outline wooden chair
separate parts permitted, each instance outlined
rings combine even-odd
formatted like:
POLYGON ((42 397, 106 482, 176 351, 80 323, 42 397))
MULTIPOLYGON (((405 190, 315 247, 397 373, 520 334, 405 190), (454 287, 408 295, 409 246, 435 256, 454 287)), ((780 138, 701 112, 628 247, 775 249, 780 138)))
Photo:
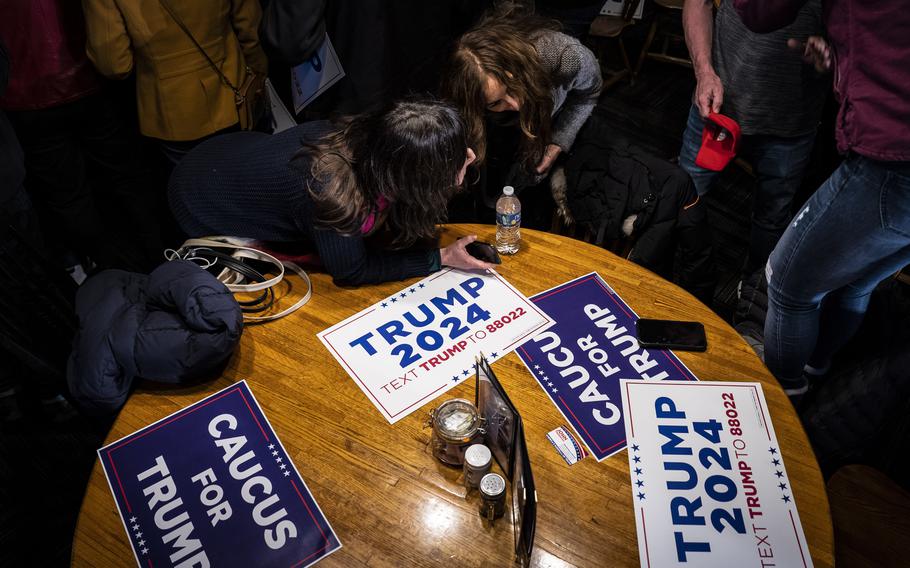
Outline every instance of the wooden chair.
POLYGON ((653 19, 645 42, 635 67, 633 77, 637 77, 646 58, 684 66, 692 68, 692 61, 687 57, 680 57, 669 54, 670 39, 684 42, 684 37, 678 33, 668 30, 671 26, 678 29, 681 25, 681 17, 684 0, 654 0, 659 8, 653 19), (661 36, 661 49, 657 51, 651 51, 652 44, 657 35, 661 36))
POLYGON ((642 0, 624 0, 621 15, 615 16, 599 15, 592 22, 589 28, 588 35, 596 40, 595 51, 601 64, 601 70, 604 78, 603 89, 607 89, 626 77, 634 80, 634 74, 628 56, 622 36, 625 29, 634 24, 633 16, 642 0), (623 69, 616 71, 608 69, 604 66, 604 39, 617 38, 623 63, 623 69))

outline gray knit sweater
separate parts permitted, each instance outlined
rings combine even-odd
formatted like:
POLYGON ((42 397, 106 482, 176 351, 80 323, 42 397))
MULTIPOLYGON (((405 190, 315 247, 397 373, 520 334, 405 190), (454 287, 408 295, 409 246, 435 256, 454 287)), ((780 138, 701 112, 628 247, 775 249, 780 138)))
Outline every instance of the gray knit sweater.
POLYGON ((593 53, 575 38, 556 31, 544 31, 533 41, 543 67, 550 75, 553 86, 553 116, 552 143, 561 147, 564 152, 570 150, 579 131, 591 113, 597 102, 602 86, 602 81, 599 64, 593 53))

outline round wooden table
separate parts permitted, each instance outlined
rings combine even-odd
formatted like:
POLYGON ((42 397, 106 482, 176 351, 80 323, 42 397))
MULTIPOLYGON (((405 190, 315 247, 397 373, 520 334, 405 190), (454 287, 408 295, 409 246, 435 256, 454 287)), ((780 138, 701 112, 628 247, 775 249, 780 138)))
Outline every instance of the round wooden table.
MULTIPOLYGON (((460 471, 437 463, 428 449, 431 431, 425 427, 429 411, 447 397, 473 398, 473 381, 468 381, 391 426, 315 337, 318 332, 406 286, 402 281, 353 289, 337 288, 326 274, 312 274, 314 297, 303 309, 277 322, 246 328, 238 351, 219 380, 199 386, 162 390, 159 385, 140 384, 113 425, 107 442, 116 440, 241 379, 245 378, 344 546, 321 562, 321 566, 512 566, 514 537, 508 516, 491 527, 478 516, 476 491, 466 499, 460 471)), ((701 380, 761 381, 763 386, 815 567, 833 566, 833 533, 825 485, 805 433, 785 394, 755 354, 727 323, 683 290, 640 267, 598 247, 561 236, 524 229, 520 254, 505 259, 498 271, 527 296, 596 270, 641 317, 703 321, 709 342, 707 353, 676 353, 701 380)), ((599 463, 589 458, 569 468, 546 439, 546 433, 566 422, 514 353, 494 364, 497 375, 522 415, 539 500, 533 566, 638 566, 639 558, 627 457, 622 453, 599 463)), ((125 566, 134 563, 128 540, 100 464, 96 462, 84 499, 74 537, 73 566, 125 566)), ((443 244, 470 233, 492 243, 496 228, 478 224, 446 227, 443 244)))

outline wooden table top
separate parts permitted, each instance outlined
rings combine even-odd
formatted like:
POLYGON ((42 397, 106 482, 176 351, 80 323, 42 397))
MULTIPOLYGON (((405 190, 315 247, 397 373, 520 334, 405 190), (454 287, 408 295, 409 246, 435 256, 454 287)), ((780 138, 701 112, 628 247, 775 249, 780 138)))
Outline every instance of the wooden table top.
MULTIPOLYGON (((389 566, 512 566, 514 537, 508 515, 490 527, 478 514, 476 490, 467 497, 459 469, 448 468, 434 459, 429 448, 431 431, 424 426, 430 410, 449 397, 473 398, 473 381, 467 381, 391 426, 317 340, 316 333, 406 286, 405 281, 352 289, 337 289, 326 274, 312 274, 314 297, 303 309, 279 321, 246 328, 239 349, 221 378, 208 384, 164 390, 159 385, 141 384, 115 422, 106 443, 112 442, 241 379, 246 380, 344 546, 319 564, 326 567, 389 566)), ((551 234, 523 229, 522 251, 503 262, 498 272, 527 296, 596 270, 641 317, 703 321, 709 346, 706 353, 676 353, 701 380, 761 381, 814 563, 818 567, 834 566, 833 531, 824 482, 805 433, 787 397, 758 358, 729 325, 686 292, 646 270, 593 245, 551 234)), ((627 456, 623 452, 599 463, 591 457, 569 468, 544 436, 566 422, 514 353, 495 363, 495 371, 522 416, 539 500, 533 566, 638 566, 639 558, 627 456)), ((74 566, 132 565, 132 552, 100 464, 96 461, 81 509, 74 539, 72 561, 74 566)), ((495 226, 451 224, 443 233, 443 244, 472 233, 492 243, 495 226)))

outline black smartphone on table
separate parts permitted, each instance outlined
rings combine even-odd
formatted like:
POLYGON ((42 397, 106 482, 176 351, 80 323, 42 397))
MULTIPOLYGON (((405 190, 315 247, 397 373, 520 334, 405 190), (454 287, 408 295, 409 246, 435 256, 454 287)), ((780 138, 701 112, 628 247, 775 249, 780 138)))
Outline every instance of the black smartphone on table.
POLYGON ((696 351, 706 351, 707 343, 703 324, 692 321, 678 321, 641 318, 636 323, 639 344, 646 347, 665 349, 696 351))

